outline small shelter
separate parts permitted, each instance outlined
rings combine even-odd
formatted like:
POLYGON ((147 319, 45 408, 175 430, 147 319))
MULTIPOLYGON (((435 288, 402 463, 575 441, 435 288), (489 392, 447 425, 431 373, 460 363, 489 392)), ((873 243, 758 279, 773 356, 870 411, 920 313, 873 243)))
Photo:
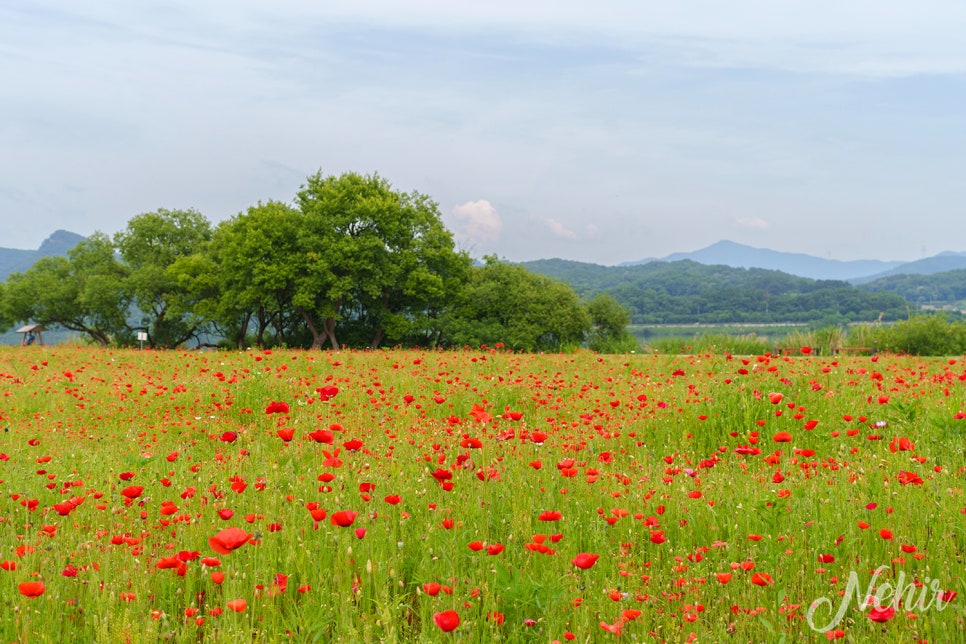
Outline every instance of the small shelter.
POLYGON ((45 328, 38 324, 30 324, 21 327, 15 331, 22 334, 21 346, 28 346, 34 344, 43 345, 42 332, 46 330, 45 328))

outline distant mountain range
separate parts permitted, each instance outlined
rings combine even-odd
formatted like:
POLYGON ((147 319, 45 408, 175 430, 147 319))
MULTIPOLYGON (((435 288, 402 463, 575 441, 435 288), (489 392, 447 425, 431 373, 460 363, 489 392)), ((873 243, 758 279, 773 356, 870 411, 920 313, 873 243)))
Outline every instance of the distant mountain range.
POLYGON ((822 258, 800 253, 791 253, 753 247, 725 240, 695 251, 683 253, 675 253, 659 259, 653 258, 620 264, 624 266, 640 265, 656 261, 670 262, 688 260, 707 265, 723 265, 739 268, 761 268, 780 271, 789 274, 819 280, 838 280, 859 283, 869 282, 883 277, 902 274, 930 274, 966 268, 966 253, 945 252, 935 256, 910 262, 874 260, 861 260, 845 261, 822 258))
POLYGON ((64 255, 85 238, 81 235, 63 230, 57 230, 46 239, 37 250, 27 250, 4 248, 0 247, 0 281, 5 281, 11 274, 23 272, 30 268, 35 262, 44 257, 64 255))

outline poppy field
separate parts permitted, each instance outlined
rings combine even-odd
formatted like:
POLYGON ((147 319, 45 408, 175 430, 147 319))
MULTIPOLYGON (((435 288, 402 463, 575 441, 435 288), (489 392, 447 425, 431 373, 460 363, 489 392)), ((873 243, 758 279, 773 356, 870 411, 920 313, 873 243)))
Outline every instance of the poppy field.
POLYGON ((963 564, 966 520, 966 361, 892 356, 796 356, 522 355, 494 348, 454 351, 306 351, 165 352, 67 347, 0 348, 0 591, 0 642, 204 642, 455 641, 560 642, 960 642, 964 626, 963 564))

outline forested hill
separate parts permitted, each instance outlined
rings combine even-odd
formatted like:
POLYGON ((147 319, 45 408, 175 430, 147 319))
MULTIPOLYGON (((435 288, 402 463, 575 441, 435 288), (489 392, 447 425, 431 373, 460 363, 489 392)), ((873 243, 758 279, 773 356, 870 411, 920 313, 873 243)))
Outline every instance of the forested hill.
POLYGON ((557 278, 571 285, 580 296, 588 297, 600 292, 609 293, 630 310, 634 324, 722 323, 753 322, 765 323, 786 322, 804 322, 834 324, 858 321, 892 320, 908 316, 907 302, 895 293, 862 290, 843 281, 815 280, 790 275, 779 271, 755 268, 735 268, 722 265, 708 266, 688 260, 611 267, 559 259, 550 259, 522 263, 531 271, 557 278))
POLYGON ((913 274, 892 275, 859 285, 859 288, 873 292, 885 292, 897 294, 916 305, 930 305, 939 307, 966 308, 966 268, 927 275, 913 274))

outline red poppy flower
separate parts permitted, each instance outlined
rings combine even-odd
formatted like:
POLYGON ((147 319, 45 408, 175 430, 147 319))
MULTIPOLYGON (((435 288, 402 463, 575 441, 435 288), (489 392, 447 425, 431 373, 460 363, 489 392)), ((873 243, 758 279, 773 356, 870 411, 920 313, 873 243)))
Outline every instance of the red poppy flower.
POLYGON ((497 555, 503 552, 506 547, 502 544, 497 543, 495 544, 491 544, 487 546, 487 551, 489 555, 497 555))
POLYGON ((445 610, 447 611, 438 612, 433 615, 433 620, 437 627, 444 632, 450 632, 456 629, 460 623, 460 618, 457 612, 453 610, 445 610))
POLYGON ((889 447, 891 452, 895 453, 898 451, 910 451, 914 450, 914 446, 908 438, 902 437, 898 438, 893 438, 889 447))
POLYGON ((294 428, 282 428, 276 431, 279 438, 280 438, 285 442, 291 441, 294 437, 294 428))
POLYGON ((443 482, 451 479, 453 475, 451 471, 438 468, 430 474, 438 481, 443 482))
POLYGON ((69 500, 57 503, 52 506, 59 516, 66 516, 70 514, 70 512, 74 510, 76 506, 72 501, 69 500))
POLYGON ((247 543, 254 536, 242 529, 235 527, 231 527, 220 531, 208 541, 210 547, 220 554, 225 555, 247 543))
POLYGON ((354 511, 337 511, 331 515, 330 522, 334 525, 340 527, 348 527, 352 525, 358 513, 354 511))
POLYGON ((121 491, 121 495, 129 499, 134 499, 139 497, 143 493, 144 487, 140 486, 133 485, 125 488, 121 491))
POLYGON ((316 442, 326 444, 333 444, 334 440, 334 434, 328 430, 318 429, 306 435, 316 442))
POLYGON ((892 606, 880 607, 873 606, 869 611, 868 616, 871 621, 880 623, 890 621, 894 616, 895 610, 892 606))
POLYGON ((395 505, 401 502, 401 497, 398 495, 389 495, 384 498, 385 502, 391 505, 395 505))
POLYGON ((283 414, 290 414, 290 409, 288 403, 282 402, 271 402, 266 408, 265 413, 268 414, 280 413, 283 414))
POLYGON ((609 632, 616 635, 621 636, 624 623, 618 622, 614 624, 608 624, 607 622, 601 621, 599 624, 600 628, 609 632))
POLYGON ((316 391, 319 395, 319 400, 323 402, 327 401, 335 396, 339 393, 339 389, 336 387, 331 385, 327 385, 316 389, 316 391))
POLYGON ((716 577, 719 583, 723 584, 727 584, 732 578, 733 574, 729 572, 724 573, 716 573, 716 577))
POLYGON ((247 607, 247 603, 245 599, 235 599, 227 602, 226 607, 233 611, 240 613, 245 611, 247 607))
POLYGON ((590 553, 580 553, 572 560, 572 564, 577 567, 583 569, 588 569, 594 566, 599 559, 599 555, 590 553))
POLYGON ((755 572, 752 576, 751 580, 754 585, 763 586, 767 586, 773 584, 773 580, 770 574, 761 572, 755 572))
POLYGON ((914 472, 904 471, 900 471, 897 478, 902 485, 923 485, 923 481, 919 475, 914 472))
POLYGON ((774 405, 780 404, 784 398, 783 394, 774 392, 768 394, 769 402, 774 405))
POLYGON ((562 519, 562 513, 558 511, 552 511, 548 510, 543 512, 539 515, 538 520, 547 522, 554 521, 558 521, 562 519))
POLYGON ((45 586, 43 582, 37 581, 28 582, 20 583, 18 587, 19 593, 25 597, 32 598, 38 597, 45 593, 45 586))
POLYGON ((476 551, 479 551, 483 549, 483 542, 479 541, 473 541, 468 544, 469 549, 476 551))
POLYGON ((221 442, 233 443, 237 438, 237 433, 232 431, 225 431, 220 437, 221 442))

